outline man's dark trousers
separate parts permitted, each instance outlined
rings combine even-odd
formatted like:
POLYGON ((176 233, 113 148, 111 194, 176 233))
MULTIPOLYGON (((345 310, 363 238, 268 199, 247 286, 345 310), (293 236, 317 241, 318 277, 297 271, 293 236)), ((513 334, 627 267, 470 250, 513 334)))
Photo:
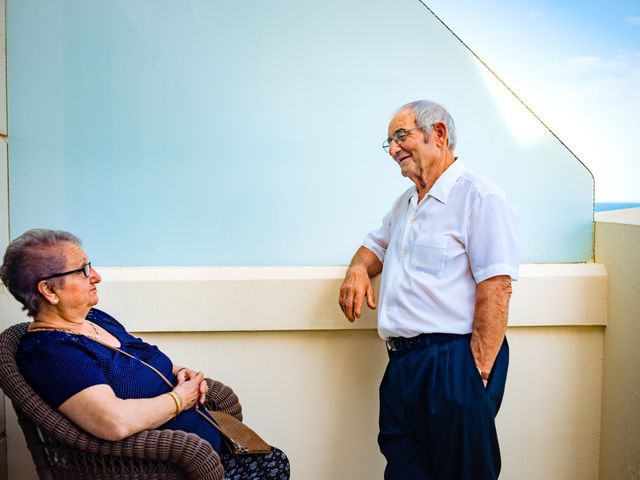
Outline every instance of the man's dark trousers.
POLYGON ((505 339, 493 367, 486 390, 475 364, 470 348, 470 335, 432 334, 420 336, 406 346, 401 342, 397 351, 389 351, 389 362, 380 387, 380 430, 378 441, 381 450, 387 461, 384 478, 390 480, 495 480, 499 475, 501 464, 499 448, 495 425, 495 418, 502 400, 508 368, 508 345, 505 339))

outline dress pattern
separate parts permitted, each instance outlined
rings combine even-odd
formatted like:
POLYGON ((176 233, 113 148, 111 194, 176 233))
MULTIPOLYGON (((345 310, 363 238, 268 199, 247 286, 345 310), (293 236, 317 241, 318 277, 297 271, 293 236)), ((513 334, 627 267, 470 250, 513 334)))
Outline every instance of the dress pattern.
POLYGON ((280 450, 272 447, 272 452, 269 454, 250 455, 236 456, 230 453, 224 453, 220 455, 221 462, 225 470, 225 480, 289 480, 290 476, 290 467, 288 459, 284 453, 280 450))

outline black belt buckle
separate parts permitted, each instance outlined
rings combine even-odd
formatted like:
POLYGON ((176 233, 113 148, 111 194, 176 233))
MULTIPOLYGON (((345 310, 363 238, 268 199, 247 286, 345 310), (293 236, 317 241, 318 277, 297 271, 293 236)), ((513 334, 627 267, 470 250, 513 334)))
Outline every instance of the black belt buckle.
POLYGON ((423 334, 416 337, 411 338, 397 337, 391 338, 386 342, 388 351, 398 351, 410 349, 423 344, 426 338, 423 334))
POLYGON ((460 337, 461 335, 457 334, 437 333, 423 333, 411 338, 399 337, 393 337, 386 341, 388 351, 393 351, 395 352, 410 349, 421 346, 428 346, 445 341, 460 337))

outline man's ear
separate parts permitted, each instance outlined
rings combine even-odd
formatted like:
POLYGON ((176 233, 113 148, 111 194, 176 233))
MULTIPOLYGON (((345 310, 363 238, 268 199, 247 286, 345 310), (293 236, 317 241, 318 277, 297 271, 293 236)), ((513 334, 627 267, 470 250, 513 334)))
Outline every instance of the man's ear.
POLYGON ((434 138, 438 147, 444 147, 448 146, 448 133, 447 126, 442 122, 440 121, 433 124, 432 129, 434 133, 434 138))

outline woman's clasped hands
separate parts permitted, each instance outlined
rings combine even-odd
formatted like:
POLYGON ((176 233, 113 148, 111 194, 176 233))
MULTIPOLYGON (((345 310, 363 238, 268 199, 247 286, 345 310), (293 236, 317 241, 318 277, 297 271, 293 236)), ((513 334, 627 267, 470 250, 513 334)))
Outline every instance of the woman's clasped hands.
POLYGON ((173 391, 178 394, 182 402, 182 410, 190 409, 197 404, 204 404, 208 390, 208 386, 205 380, 204 372, 200 371, 194 371, 187 368, 182 368, 176 373, 177 384, 173 391))

